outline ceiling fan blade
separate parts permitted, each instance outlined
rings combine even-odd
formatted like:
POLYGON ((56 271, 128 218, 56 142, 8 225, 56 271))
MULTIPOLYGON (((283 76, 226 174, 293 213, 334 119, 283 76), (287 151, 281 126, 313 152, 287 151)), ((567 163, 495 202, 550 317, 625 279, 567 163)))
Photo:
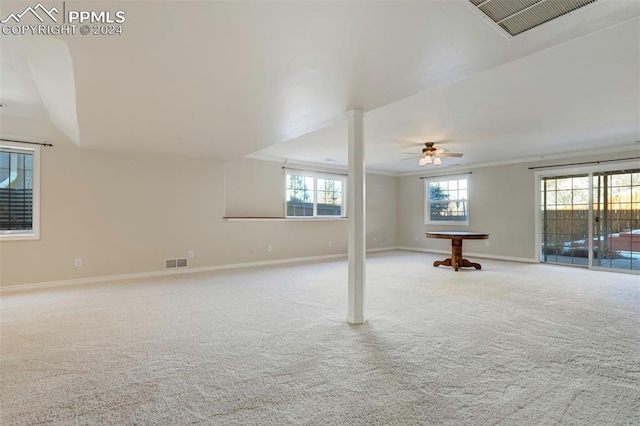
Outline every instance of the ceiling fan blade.
POLYGON ((414 160, 418 158, 420 158, 420 156, 416 156, 412 157, 409 157, 401 160, 401 161, 414 160))
POLYGON ((463 156, 463 154, 457 153, 442 153, 438 155, 441 157, 456 157, 458 158, 463 156))

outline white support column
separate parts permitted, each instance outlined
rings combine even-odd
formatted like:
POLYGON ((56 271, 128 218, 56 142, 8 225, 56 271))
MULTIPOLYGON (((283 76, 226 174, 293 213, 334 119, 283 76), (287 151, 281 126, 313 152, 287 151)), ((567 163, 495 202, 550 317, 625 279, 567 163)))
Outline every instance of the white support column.
POLYGON ((365 273, 366 251, 366 187, 364 141, 364 112, 360 110, 350 110, 347 112, 348 126, 348 221, 348 322, 352 324, 361 324, 365 322, 365 273))

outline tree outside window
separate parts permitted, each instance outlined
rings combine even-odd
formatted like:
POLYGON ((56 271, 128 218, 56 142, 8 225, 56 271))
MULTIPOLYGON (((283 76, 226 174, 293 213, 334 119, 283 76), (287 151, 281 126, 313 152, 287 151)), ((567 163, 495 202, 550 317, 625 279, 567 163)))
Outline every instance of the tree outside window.
POLYGON ((337 175, 318 175, 311 172, 307 173, 286 173, 286 217, 344 217, 345 210, 344 197, 344 189, 346 185, 346 177, 337 175))
POLYGON ((449 176, 451 177, 436 178, 425 180, 425 224, 447 224, 468 225, 469 221, 468 212, 468 176, 449 176))

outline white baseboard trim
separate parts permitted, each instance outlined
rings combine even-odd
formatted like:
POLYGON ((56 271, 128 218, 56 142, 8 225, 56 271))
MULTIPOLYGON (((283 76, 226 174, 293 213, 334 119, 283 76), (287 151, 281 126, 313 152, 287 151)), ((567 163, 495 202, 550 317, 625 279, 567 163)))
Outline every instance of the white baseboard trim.
MULTIPOLYGON (((493 255, 482 253, 464 252, 463 256, 466 257, 481 258, 495 260, 507 261, 523 263, 540 263, 535 259, 518 257, 514 257, 497 255, 493 255)), ((450 250, 441 250, 427 249, 415 247, 397 247, 398 250, 402 250, 409 251, 431 253, 448 255, 452 254, 450 250)))
MULTIPOLYGON (((382 248, 375 248, 367 249, 366 252, 369 253, 385 252, 390 251, 398 250, 401 248, 397 247, 386 247, 382 248)), ((347 255, 346 253, 345 256, 347 255)))
MULTIPOLYGON (((342 253, 338 254, 323 255, 293 258, 289 258, 241 263, 216 265, 203 267, 171 269, 136 273, 92 277, 64 280, 35 283, 14 285, 4 287, 0 287, 0 294, 28 290, 34 290, 99 283, 111 281, 119 281, 132 279, 149 278, 214 271, 245 268, 315 261, 323 261, 337 259, 346 259, 348 253, 342 253)), ((382 248, 368 249, 367 253, 390 251, 400 249, 397 247, 382 248)))

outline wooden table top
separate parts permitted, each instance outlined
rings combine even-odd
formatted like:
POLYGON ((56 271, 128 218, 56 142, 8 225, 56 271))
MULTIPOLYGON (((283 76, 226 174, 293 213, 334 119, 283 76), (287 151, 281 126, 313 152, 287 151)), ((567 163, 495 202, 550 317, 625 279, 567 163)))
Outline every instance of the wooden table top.
POLYGON ((465 239, 488 239, 490 234, 484 233, 473 232, 461 231, 436 231, 432 232, 425 232, 426 237, 435 238, 452 239, 456 238, 465 239))

